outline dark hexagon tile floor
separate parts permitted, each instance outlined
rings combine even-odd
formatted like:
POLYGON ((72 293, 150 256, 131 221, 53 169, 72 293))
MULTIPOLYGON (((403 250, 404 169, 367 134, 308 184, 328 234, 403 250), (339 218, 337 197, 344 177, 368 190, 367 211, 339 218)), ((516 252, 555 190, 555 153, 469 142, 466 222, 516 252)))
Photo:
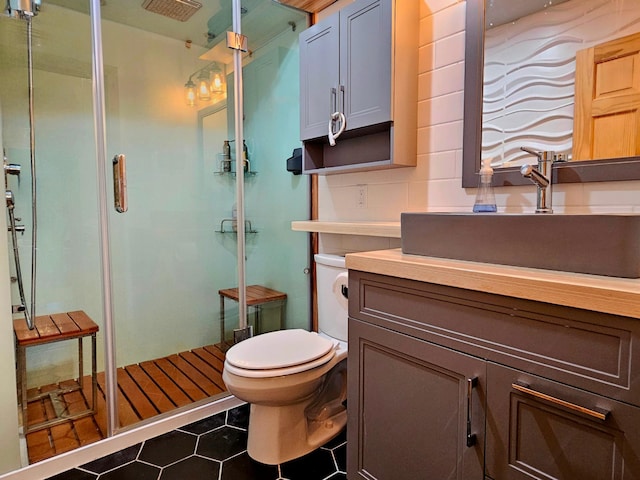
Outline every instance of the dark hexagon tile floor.
POLYGON ((277 466, 264 465, 251 459, 246 452, 249 405, 244 405, 185 426, 55 476, 47 480, 171 480, 185 479, 194 480, 202 479, 213 480, 346 480, 346 431, 342 433, 322 447, 305 456, 277 466))

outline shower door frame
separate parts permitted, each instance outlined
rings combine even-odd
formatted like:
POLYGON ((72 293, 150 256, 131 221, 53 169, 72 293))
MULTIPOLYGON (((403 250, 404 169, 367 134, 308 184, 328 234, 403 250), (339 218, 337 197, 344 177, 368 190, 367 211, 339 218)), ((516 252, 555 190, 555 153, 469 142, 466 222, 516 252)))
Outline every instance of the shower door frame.
MULTIPOLYGON (((90 0, 90 13, 92 48, 93 94, 99 213, 100 245, 104 330, 105 380, 107 415, 107 437, 111 437, 123 430, 118 425, 118 396, 117 369, 115 345, 115 325, 113 311, 112 265, 111 261, 109 223, 109 209, 107 196, 108 180, 106 167, 108 159, 106 135, 105 80, 101 21, 102 21, 100 0, 90 0)), ((239 302, 239 331, 247 328, 246 282, 245 277, 245 233, 244 210, 244 172, 240 168, 236 177, 237 229, 237 259, 239 302)), ((234 48, 234 81, 235 91, 234 100, 235 120, 236 158, 242 158, 243 135, 242 114, 243 109, 242 66, 241 50, 234 48)), ((232 0, 233 26, 234 34, 241 35, 241 0, 232 0)))

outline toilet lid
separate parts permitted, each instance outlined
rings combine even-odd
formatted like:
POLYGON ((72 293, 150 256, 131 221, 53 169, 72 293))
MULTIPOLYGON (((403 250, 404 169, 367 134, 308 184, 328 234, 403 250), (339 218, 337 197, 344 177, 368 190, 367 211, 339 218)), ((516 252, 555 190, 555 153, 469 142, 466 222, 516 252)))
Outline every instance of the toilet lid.
POLYGON ((330 359, 329 353, 335 348, 332 341, 319 335, 315 332, 310 332, 300 329, 291 329, 272 332, 255 336, 235 345, 226 352, 226 361, 233 366, 249 370, 267 370, 284 368, 307 363, 326 356, 330 359))
POLYGON ((246 369, 233 366, 226 360, 224 364, 224 369, 226 373, 230 373, 240 377, 251 378, 271 378, 292 375, 311 370, 324 365, 334 358, 336 353, 333 349, 325 355, 312 361, 288 367, 273 369, 266 369, 262 370, 258 369, 246 369))

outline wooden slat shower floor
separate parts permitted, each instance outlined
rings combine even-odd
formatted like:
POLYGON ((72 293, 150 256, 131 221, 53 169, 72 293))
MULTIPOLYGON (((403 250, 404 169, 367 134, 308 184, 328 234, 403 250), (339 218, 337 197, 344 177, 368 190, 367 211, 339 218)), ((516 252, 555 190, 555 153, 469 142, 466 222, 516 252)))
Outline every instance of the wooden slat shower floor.
MULTIPOLYGON (((222 380, 224 353, 215 344, 162 358, 120 368, 117 373, 118 385, 118 407, 120 426, 125 427, 154 416, 205 398, 225 392, 226 388, 222 380)), ((97 441, 106 437, 106 427, 105 376, 103 372, 98 374, 98 387, 97 410, 94 415, 30 433, 26 436, 29 462, 34 463, 97 441)), ((91 402, 91 379, 88 375, 83 382, 83 391, 76 391, 62 396, 70 413, 85 410, 91 402)), ((30 425, 55 417, 53 406, 49 397, 28 404, 28 421, 30 425)), ((54 390, 61 386, 76 384, 75 379, 29 390, 29 394, 54 390)))

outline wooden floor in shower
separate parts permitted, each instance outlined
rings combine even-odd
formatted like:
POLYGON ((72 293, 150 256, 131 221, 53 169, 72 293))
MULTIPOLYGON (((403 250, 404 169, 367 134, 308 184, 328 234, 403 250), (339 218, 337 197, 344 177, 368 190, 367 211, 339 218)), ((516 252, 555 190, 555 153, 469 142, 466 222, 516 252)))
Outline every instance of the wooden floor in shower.
MULTIPOLYGON (((222 379, 224 353, 216 344, 118 369, 118 407, 120 426, 125 427, 185 405, 227 391, 222 379)), ((29 433, 27 439, 29 462, 34 463, 100 440, 106 437, 105 373, 98 373, 98 386, 97 412, 91 416, 72 421, 46 429, 29 433)), ((91 377, 84 377, 83 390, 65 394, 63 398, 70 413, 86 410, 91 403, 91 377)), ((49 397, 39 401, 30 402, 28 406, 28 424, 35 424, 55 417, 53 406, 49 397)), ((76 384, 75 380, 29 390, 29 395, 39 392, 51 391, 69 384, 76 384)))

